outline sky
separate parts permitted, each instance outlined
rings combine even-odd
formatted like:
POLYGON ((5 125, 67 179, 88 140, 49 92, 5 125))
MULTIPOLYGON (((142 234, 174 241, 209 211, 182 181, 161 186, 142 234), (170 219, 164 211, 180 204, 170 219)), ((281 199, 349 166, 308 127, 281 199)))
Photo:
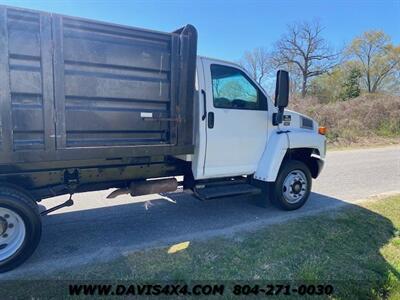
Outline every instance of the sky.
POLYGON ((188 1, 172 0, 145 1, 133 0, 23 0, 6 1, 0 0, 1 4, 35 9, 121 24, 163 31, 172 31, 188 23, 193 25, 197 28, 199 36, 199 54, 231 61, 238 61, 245 51, 258 47, 271 48, 276 40, 284 33, 287 25, 294 22, 318 20, 324 27, 323 35, 333 48, 340 49, 353 38, 368 30, 382 30, 391 36, 395 44, 400 44, 400 0, 347 0, 296 0, 291 1, 253 0, 219 0, 188 1))

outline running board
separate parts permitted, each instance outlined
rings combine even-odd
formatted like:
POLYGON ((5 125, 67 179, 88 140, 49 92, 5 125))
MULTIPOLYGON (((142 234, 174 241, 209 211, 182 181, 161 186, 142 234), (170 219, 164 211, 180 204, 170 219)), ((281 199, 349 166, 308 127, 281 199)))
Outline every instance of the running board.
POLYGON ((257 195, 261 193, 261 189, 249 184, 245 183, 240 183, 238 184, 230 184, 226 185, 226 184, 207 186, 196 186, 193 190, 195 196, 201 200, 209 200, 217 198, 227 197, 231 196, 250 195, 257 195))

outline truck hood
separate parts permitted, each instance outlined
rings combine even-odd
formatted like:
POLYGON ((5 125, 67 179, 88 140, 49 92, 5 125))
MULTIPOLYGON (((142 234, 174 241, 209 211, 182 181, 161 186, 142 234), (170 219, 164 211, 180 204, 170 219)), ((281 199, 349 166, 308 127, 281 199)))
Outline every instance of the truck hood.
POLYGON ((294 129, 298 129, 311 130, 317 132, 318 130, 318 124, 316 121, 305 115, 291 110, 286 110, 285 108, 284 114, 283 121, 281 125, 280 124, 281 129, 285 130, 294 129))

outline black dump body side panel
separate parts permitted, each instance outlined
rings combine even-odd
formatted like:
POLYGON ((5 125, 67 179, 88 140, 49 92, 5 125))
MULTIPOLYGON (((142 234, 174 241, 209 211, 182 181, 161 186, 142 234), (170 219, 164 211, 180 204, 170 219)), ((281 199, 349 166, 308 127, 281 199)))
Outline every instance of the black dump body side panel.
POLYGON ((11 166, 34 163, 37 171, 41 163, 62 162, 71 168, 77 167, 77 161, 120 159, 139 157, 161 156, 193 153, 193 99, 195 72, 197 35, 194 27, 190 25, 171 33, 164 33, 53 14, 0 6, 0 175, 11 166))

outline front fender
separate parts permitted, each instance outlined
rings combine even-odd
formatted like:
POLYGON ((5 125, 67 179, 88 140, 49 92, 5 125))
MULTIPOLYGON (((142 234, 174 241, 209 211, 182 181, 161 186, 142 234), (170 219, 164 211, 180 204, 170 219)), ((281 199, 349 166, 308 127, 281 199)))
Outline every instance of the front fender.
POLYGON ((282 133, 275 132, 269 138, 263 154, 261 158, 254 176, 255 179, 263 181, 275 181, 277 175, 281 165, 283 159, 286 153, 289 146, 289 139, 287 133, 281 132, 282 133))
POLYGON ((289 149, 304 148, 310 148, 318 150, 318 154, 320 159, 324 160, 326 153, 326 140, 325 136, 321 135, 316 132, 308 130, 298 130, 289 132, 288 133, 290 141, 289 149))
POLYGON ((273 182, 276 180, 279 170, 287 152, 290 149, 306 148, 318 150, 318 158, 321 162, 319 169, 319 173, 321 171, 326 152, 326 148, 325 137, 313 131, 300 129, 286 132, 274 132, 269 139, 254 176, 255 179, 268 182, 273 182))

